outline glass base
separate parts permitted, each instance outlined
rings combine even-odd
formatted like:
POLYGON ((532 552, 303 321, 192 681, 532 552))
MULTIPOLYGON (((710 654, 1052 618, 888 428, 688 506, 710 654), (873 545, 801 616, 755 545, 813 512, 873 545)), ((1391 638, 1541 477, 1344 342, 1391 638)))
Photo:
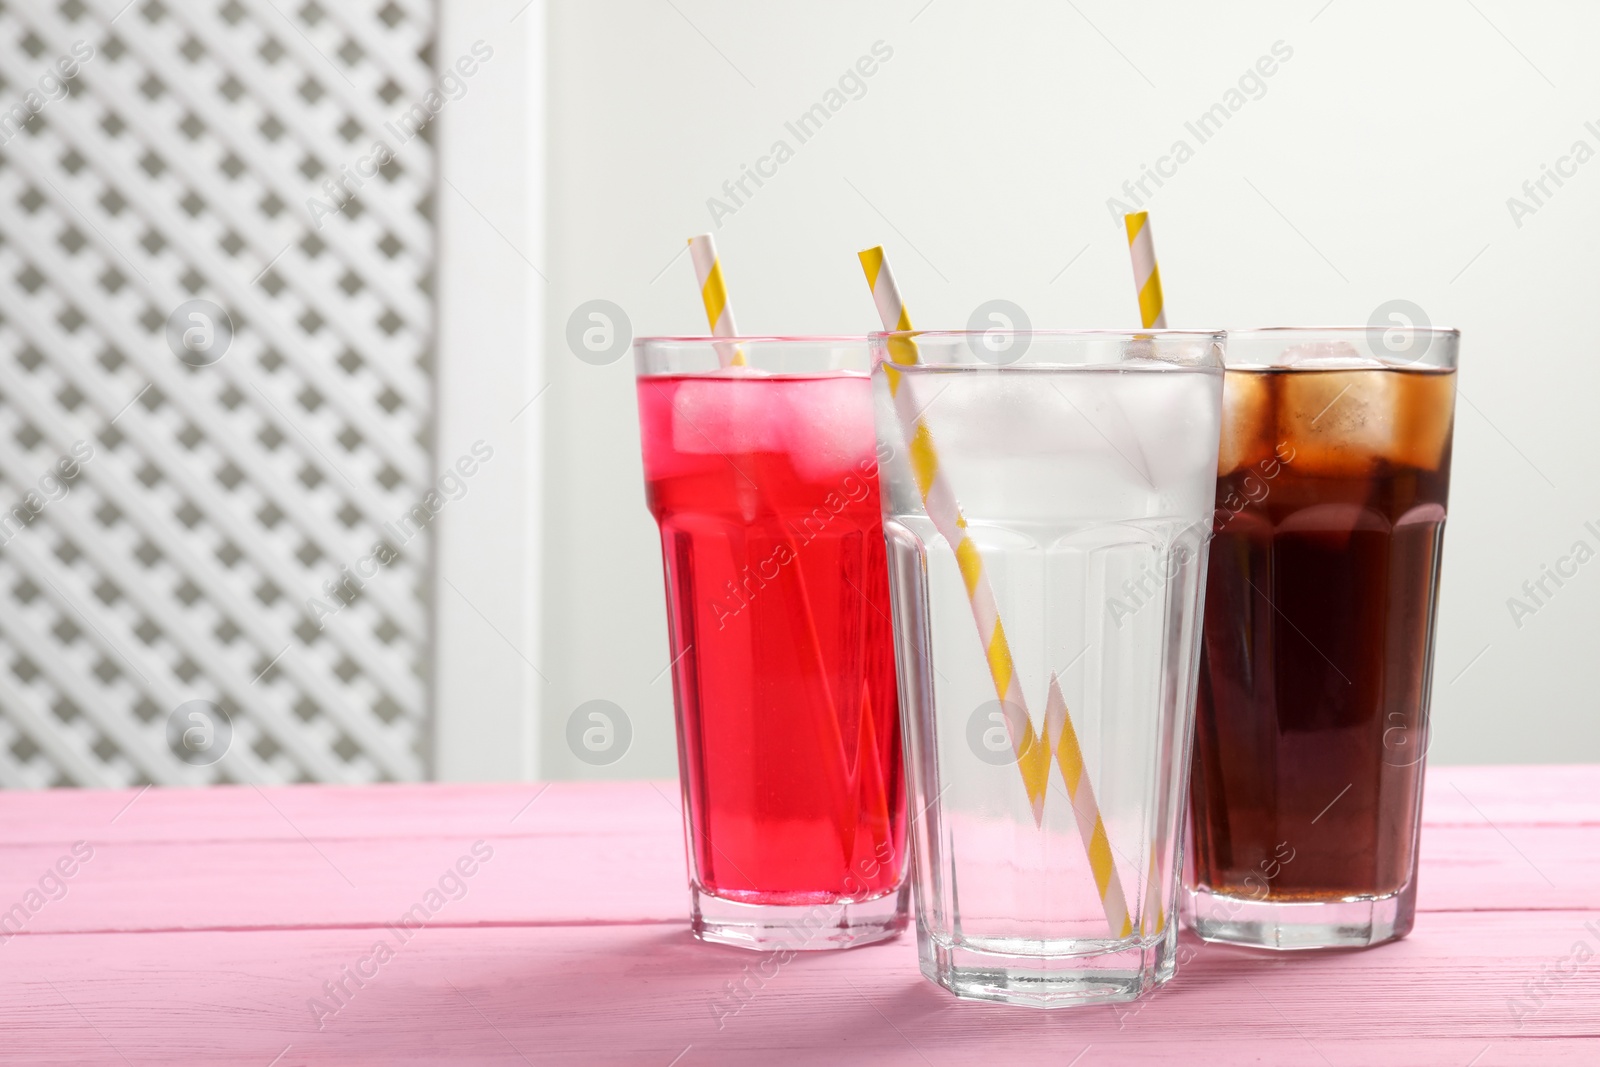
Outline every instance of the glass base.
POLYGON ((1131 1001, 1169 980, 1176 973, 1175 934, 1143 942, 1108 942, 1106 952, 1084 951, 1085 941, 1063 942, 1061 954, 1050 953, 1050 942, 1017 942, 1018 951, 1009 952, 992 943, 981 949, 936 938, 919 929, 919 957, 923 976, 960 997, 1047 1009, 1131 1001))
POLYGON ((1205 941, 1273 950, 1293 950, 1367 947, 1403 937, 1411 931, 1414 919, 1415 881, 1398 892, 1380 897, 1357 897, 1318 902, 1273 902, 1251 897, 1230 896, 1205 889, 1183 889, 1183 915, 1195 933, 1205 941))
POLYGON ((898 890, 868 901, 781 905, 743 903, 717 897, 696 886, 691 886, 691 932, 702 941, 759 951, 800 951, 844 949, 895 938, 908 924, 909 885, 903 885, 898 890))

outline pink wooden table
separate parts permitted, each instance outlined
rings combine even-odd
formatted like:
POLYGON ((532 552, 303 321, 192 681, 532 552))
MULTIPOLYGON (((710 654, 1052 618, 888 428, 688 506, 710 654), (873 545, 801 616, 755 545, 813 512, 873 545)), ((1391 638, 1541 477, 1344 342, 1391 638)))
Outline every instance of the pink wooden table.
POLYGON ((11 792, 0 803, 0 1064, 392 1064, 699 1063, 1096 1064, 1147 1062, 1495 1067, 1503 1064, 1600 1063, 1600 767, 1441 768, 1429 774, 1419 921, 1407 941, 1364 952, 1279 956, 1185 942, 1182 971, 1172 984, 1135 1005, 1049 1012, 959 1002, 919 977, 912 939, 843 953, 804 955, 768 974, 753 969, 760 956, 695 943, 686 934, 683 841, 672 783, 183 790, 11 792), (727 999, 730 982, 749 989, 740 1003, 727 999))

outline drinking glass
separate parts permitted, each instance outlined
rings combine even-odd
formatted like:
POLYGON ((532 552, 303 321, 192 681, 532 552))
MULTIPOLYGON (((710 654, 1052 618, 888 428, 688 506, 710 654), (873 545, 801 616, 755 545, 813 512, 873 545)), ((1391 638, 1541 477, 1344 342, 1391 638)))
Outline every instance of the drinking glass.
POLYGON ((758 949, 844 948, 893 936, 906 925, 905 798, 867 350, 865 338, 748 338, 643 338, 634 343, 647 499, 661 534, 694 935, 704 940, 758 949), (736 352, 745 365, 723 367, 736 352))
POLYGON ((1404 936, 1412 927, 1437 597, 1450 461, 1459 334, 1455 330, 1348 328, 1230 331, 1190 808, 1192 844, 1183 908, 1196 933, 1209 940, 1276 949, 1366 946, 1404 936))
POLYGON ((1174 974, 1181 812, 1189 761, 1198 632, 1220 420, 1223 335, 1212 332, 991 332, 874 334, 874 394, 900 685, 912 799, 913 873, 921 970, 959 996, 1046 1007, 1131 999, 1174 974))

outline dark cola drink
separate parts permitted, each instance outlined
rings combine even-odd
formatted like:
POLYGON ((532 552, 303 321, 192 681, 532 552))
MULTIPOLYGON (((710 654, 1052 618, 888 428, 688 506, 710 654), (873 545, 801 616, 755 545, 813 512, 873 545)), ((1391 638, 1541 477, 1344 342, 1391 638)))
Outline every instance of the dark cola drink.
POLYGON ((1454 334, 1447 366, 1354 366, 1324 345, 1293 366, 1235 370, 1232 337, 1205 613, 1192 776, 1188 908, 1198 933, 1213 940, 1280 948, 1364 945, 1403 936, 1411 926, 1436 605, 1449 470, 1454 391, 1454 334))

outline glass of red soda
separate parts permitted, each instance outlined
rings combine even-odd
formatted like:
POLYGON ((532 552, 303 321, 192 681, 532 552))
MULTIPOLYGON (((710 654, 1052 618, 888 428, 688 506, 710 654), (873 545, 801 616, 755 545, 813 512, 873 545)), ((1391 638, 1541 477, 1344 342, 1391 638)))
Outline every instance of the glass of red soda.
POLYGON ((661 535, 694 935, 704 940, 761 950, 837 949, 893 937, 907 922, 905 791, 867 342, 863 337, 640 338, 634 345, 647 500, 661 535))

